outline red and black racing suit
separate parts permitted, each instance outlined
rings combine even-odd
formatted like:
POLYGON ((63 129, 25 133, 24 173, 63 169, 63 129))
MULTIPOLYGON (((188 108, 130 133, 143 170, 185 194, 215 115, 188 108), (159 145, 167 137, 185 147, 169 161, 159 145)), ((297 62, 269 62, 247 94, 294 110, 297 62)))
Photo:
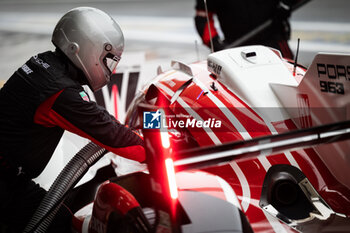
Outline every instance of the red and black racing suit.
POLYGON ((46 52, 33 57, 15 72, 0 91, 0 213, 0 221, 13 228, 17 232, 23 230, 45 193, 46 192, 31 180, 41 173, 49 161, 65 129, 89 139, 110 151, 130 159, 136 160, 141 162, 145 160, 145 156, 142 139, 120 123, 104 109, 100 107, 90 100, 81 85, 85 79, 82 74, 60 51, 55 52, 46 52))
MULTIPOLYGON (((213 40, 214 50, 216 51, 224 49, 232 43, 268 20, 273 18, 273 24, 269 28, 248 41, 241 45, 252 45, 259 44, 275 48, 281 51, 282 55, 287 58, 293 59, 293 55, 287 43, 290 37, 290 26, 288 20, 290 13, 291 12, 280 7, 280 1, 282 1, 284 5, 290 7, 299 0, 207 0, 207 6, 210 25, 210 29, 213 40), (218 32, 214 25, 214 15, 217 16, 224 39, 223 43, 220 39, 218 32)), ((205 11, 204 0, 196 0, 196 11, 195 22, 197 31, 205 45, 210 46, 210 38, 206 15, 205 11)))

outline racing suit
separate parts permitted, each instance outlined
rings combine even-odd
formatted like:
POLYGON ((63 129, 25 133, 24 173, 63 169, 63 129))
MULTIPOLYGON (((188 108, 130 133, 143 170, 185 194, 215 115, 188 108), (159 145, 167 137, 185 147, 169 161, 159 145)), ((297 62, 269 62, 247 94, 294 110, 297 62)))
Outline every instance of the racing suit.
POLYGON ((98 106, 95 102, 91 101, 81 85, 85 83, 85 76, 59 51, 52 52, 50 51, 34 56, 13 74, 0 91, 0 197, 0 221, 11 227, 17 232, 22 230, 33 214, 46 192, 31 180, 41 173, 49 161, 65 129, 88 139, 114 153, 141 162, 145 160, 145 156, 142 139, 131 130, 121 124, 104 109, 98 106))
MULTIPOLYGON (((210 30, 213 42, 214 51, 225 49, 232 43, 268 20, 273 18, 273 23, 269 28, 252 38, 242 45, 250 45, 259 44, 275 48, 281 51, 283 57, 293 59, 293 55, 287 43, 290 37, 290 26, 288 20, 291 7, 297 0, 242 0, 238 1, 226 0, 207 0, 207 5, 210 30), (214 15, 218 16, 217 17, 225 40, 221 40, 217 29, 214 24, 214 15)), ((197 31, 205 45, 210 46, 210 36, 207 21, 204 2, 203 0, 196 0, 196 10, 195 23, 197 31)))

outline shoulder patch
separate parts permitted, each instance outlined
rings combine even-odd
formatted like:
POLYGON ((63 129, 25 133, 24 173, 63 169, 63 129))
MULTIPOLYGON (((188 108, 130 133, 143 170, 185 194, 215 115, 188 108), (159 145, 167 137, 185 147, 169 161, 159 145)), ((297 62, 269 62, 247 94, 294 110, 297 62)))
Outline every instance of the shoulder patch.
POLYGON ((89 102, 90 100, 88 96, 85 91, 83 91, 79 92, 79 93, 83 100, 89 102))

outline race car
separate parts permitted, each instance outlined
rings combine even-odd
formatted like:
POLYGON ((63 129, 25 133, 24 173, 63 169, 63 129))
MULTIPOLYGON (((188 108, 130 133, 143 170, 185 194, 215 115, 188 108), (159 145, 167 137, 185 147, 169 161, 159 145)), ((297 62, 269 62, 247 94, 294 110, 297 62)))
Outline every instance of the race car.
POLYGON ((350 166, 349 148, 350 126, 348 113, 349 105, 350 55, 330 54, 318 54, 308 69, 283 58, 277 50, 262 46, 248 46, 229 49, 210 54, 207 60, 190 64, 172 61, 172 69, 158 74, 135 98, 127 113, 126 124, 140 131, 144 136, 148 170, 117 177, 107 167, 100 170, 94 180, 73 189, 76 183, 92 164, 106 153, 105 149, 90 143, 76 155, 53 184, 29 226, 36 232, 44 232, 63 200, 75 203, 71 208, 74 213, 72 227, 74 232, 298 232, 348 232, 350 228, 350 182, 348 170, 350 166))
MULTIPOLYGON (((226 50, 209 55, 208 60, 188 65, 173 61, 174 69, 160 74, 135 101, 134 107, 144 102, 160 106, 169 112, 166 120, 175 150, 182 150, 181 146, 192 147, 218 146, 230 142, 248 140, 265 135, 273 135, 300 129, 348 120, 347 112, 349 105, 348 94, 350 73, 348 56, 342 55, 318 54, 307 72, 305 68, 282 58, 277 50, 261 46, 250 46, 226 50), (185 127, 171 127, 171 122, 174 122, 174 114, 177 121, 186 118, 185 127), (192 127, 192 120, 206 122, 208 127, 192 127), (215 127, 216 121, 221 121, 221 127, 215 127)), ((261 232, 272 230, 279 232, 291 231, 292 228, 303 231, 326 231, 326 224, 321 224, 319 218, 327 222, 332 212, 336 216, 349 216, 349 191, 350 183, 346 172, 349 167, 349 141, 319 146, 310 149, 290 151, 270 156, 265 156, 274 151, 265 151, 250 158, 241 155, 242 160, 234 160, 228 164, 220 165, 220 159, 215 166, 206 166, 205 171, 220 177, 229 183, 254 231, 261 232), (327 209, 332 211, 322 214, 310 201, 312 194, 305 190, 314 190, 321 202, 326 203, 327 209), (316 221, 319 228, 312 226, 316 221), (313 216, 317 211, 319 216, 313 216), (307 183, 308 188, 302 186, 307 183), (302 178, 296 179, 299 174, 302 178)), ((129 111, 130 119, 128 123, 136 127, 141 119, 133 116, 138 110, 134 108, 129 111)), ((182 163, 178 161, 175 165, 182 163)))

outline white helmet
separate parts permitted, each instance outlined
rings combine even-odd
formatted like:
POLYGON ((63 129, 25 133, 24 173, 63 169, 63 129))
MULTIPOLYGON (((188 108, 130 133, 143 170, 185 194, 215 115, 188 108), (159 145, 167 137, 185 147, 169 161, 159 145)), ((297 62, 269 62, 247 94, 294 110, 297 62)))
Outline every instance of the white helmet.
POLYGON ((77 67, 83 71, 88 81, 92 91, 97 91, 110 81, 110 77, 117 65, 121 57, 124 47, 124 39, 123 34, 118 24, 107 14, 99 9, 88 7, 79 7, 73 9, 68 12, 60 19, 55 28, 52 37, 53 44, 61 50, 77 67))

